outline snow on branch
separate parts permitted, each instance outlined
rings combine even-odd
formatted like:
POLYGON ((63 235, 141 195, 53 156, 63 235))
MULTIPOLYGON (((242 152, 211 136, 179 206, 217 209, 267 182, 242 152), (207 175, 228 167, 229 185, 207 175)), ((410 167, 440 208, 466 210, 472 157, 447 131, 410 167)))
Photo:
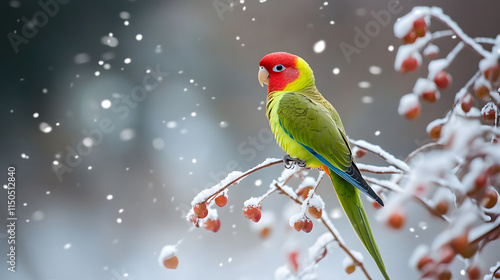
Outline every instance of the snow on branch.
POLYGON ((404 162, 396 158, 391 154, 382 149, 381 147, 377 145, 371 144, 363 140, 357 140, 349 139, 350 143, 354 145, 367 151, 369 151, 377 155, 383 159, 388 163, 392 165, 400 170, 404 172, 409 172, 410 170, 409 166, 404 162))
MULTIPOLYGON (((437 102, 452 82, 451 70, 452 62, 458 63, 458 53, 467 47, 479 55, 478 71, 467 81, 455 95, 454 103, 444 118, 431 121, 425 130, 434 141, 418 148, 409 155, 405 161, 410 165, 410 171, 403 174, 394 174, 389 181, 366 178, 368 182, 390 191, 386 206, 378 215, 379 219, 398 229, 402 228, 406 217, 405 206, 407 201, 411 199, 417 202, 433 217, 437 217, 447 224, 447 228, 435 237, 431 246, 422 244, 415 248, 409 265, 419 271, 422 277, 435 279, 450 278, 452 274, 449 265, 457 255, 461 255, 467 273, 475 279, 480 279, 485 273, 478 264, 483 248, 500 235, 500 205, 498 201, 500 181, 500 150, 498 146, 499 136, 498 131, 500 96, 499 92, 500 34, 496 38, 470 37, 447 15, 439 7, 415 7, 412 11, 398 20, 394 26, 394 34, 404 42, 399 48, 395 60, 395 70, 404 73, 415 70, 424 63, 420 52, 430 59, 427 78, 419 78, 413 88, 413 92, 402 96, 399 109, 399 113, 409 119, 417 118, 421 110, 420 100, 432 103, 437 102), (452 33, 458 41, 455 47, 443 58, 435 59, 440 47, 430 44, 434 39, 449 37, 452 33), (446 25, 450 30, 430 32, 431 19, 436 19, 446 25), (484 49, 480 44, 493 45, 490 51, 484 49), (471 90, 478 99, 475 103, 471 90)), ((493 267, 497 273, 499 265, 493 267)))

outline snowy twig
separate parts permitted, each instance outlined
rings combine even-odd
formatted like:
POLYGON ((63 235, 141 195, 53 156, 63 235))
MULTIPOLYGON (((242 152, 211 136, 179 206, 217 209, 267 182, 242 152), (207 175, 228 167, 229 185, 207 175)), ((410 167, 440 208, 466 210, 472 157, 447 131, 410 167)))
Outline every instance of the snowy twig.
MULTIPOLYGON (((372 279, 369 274, 366 270, 362 262, 358 261, 357 259, 346 246, 343 242, 341 238, 339 236, 337 231, 333 226, 326 213, 323 213, 323 214, 320 219, 324 225, 332 235, 334 239, 338 244, 341 249, 351 258, 356 266, 360 267, 360 268, 363 272, 368 280, 372 279)), ((302 202, 297 199, 297 198, 290 194, 284 189, 283 189, 276 183, 275 182, 275 187, 279 189, 282 193, 289 197, 292 200, 298 204, 302 205, 302 202)))
POLYGON ((425 150, 436 147, 442 147, 445 145, 434 142, 431 142, 420 147, 411 152, 405 160, 406 163, 410 162, 417 154, 424 151, 425 150))
POLYGON ((352 144, 358 147, 371 152, 377 155, 383 159, 388 163, 399 169, 405 173, 410 171, 410 169, 408 165, 404 162, 398 159, 397 159, 391 154, 382 149, 380 146, 371 144, 363 140, 357 140, 349 139, 352 144))
POLYGON ((257 171, 283 162, 282 159, 271 158, 264 161, 264 162, 250 169, 243 173, 235 171, 230 173, 226 178, 216 185, 199 193, 192 201, 192 206, 198 203, 207 202, 211 201, 211 199, 215 198, 218 194, 222 192, 230 186, 237 183, 244 178, 253 173, 257 171))
POLYGON ((481 45, 480 45, 474 40, 463 32, 463 30, 447 15, 443 13, 442 9, 433 6, 430 10, 430 15, 431 15, 446 25, 456 34, 458 38, 482 57, 486 57, 489 53, 483 49, 481 45))

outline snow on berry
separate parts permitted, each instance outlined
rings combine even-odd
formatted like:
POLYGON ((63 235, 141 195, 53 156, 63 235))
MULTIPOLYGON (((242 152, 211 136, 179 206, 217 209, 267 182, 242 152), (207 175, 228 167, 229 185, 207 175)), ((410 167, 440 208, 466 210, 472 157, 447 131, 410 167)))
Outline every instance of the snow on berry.
POLYGON ((160 266, 163 266, 171 269, 175 269, 177 266, 178 261, 176 256, 177 250, 177 245, 167 245, 162 248, 162 249, 159 255, 158 260, 160 266))
POLYGON ((402 38, 406 36, 414 27, 414 22, 418 20, 423 17, 424 21, 425 19, 426 26, 430 26, 430 18, 426 15, 430 13, 430 8, 426 7, 414 7, 412 11, 404 16, 399 18, 394 25, 394 35, 398 38, 402 38))
POLYGON ((420 110, 420 104, 418 98, 418 96, 412 93, 410 93, 401 97, 400 102, 398 108, 398 113, 403 116, 408 117, 406 118, 412 119, 416 118, 419 114, 420 110))
POLYGON ((403 45, 398 48, 398 51, 396 55, 394 67, 395 71, 402 72, 412 71, 422 64, 422 58, 415 45, 403 45), (409 58, 413 58, 415 61, 410 62, 409 58), (402 68, 403 66, 408 68, 402 68))
POLYGON ((426 48, 423 51, 423 55, 427 57, 432 57, 436 56, 439 52, 439 47, 433 44, 428 44, 426 48))
POLYGON ((428 101, 429 101, 433 102, 427 97, 428 94, 433 93, 434 98, 434 102, 440 98, 440 94, 438 90, 437 89, 436 85, 433 81, 423 78, 419 78, 416 82, 413 88, 413 93, 419 96, 428 101))

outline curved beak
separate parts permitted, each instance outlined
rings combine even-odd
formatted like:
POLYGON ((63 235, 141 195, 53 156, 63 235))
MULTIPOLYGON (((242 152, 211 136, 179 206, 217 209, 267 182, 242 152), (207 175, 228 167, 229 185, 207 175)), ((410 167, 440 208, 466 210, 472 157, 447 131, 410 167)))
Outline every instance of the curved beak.
POLYGON ((262 66, 260 66, 258 74, 258 79, 261 86, 263 87, 265 83, 267 85, 269 82, 269 72, 262 66))

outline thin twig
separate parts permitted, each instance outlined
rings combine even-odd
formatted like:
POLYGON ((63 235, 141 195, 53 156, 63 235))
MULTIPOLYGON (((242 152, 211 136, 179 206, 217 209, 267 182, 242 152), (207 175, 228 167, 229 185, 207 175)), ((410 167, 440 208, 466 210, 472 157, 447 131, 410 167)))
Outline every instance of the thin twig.
POLYGON ((435 147, 444 147, 444 145, 439 143, 433 142, 424 145, 418 148, 411 152, 408 156, 404 161, 407 163, 411 161, 411 159, 417 155, 418 153, 422 152, 427 149, 435 147))
POLYGON ((205 201, 206 202, 210 202, 212 198, 213 199, 220 193, 224 191, 225 189, 239 181, 245 177, 257 171, 283 162, 281 159, 274 161, 258 167, 256 168, 251 169, 247 171, 235 179, 228 183, 213 194, 207 197, 205 201))
POLYGON ((478 55, 482 57, 486 57, 488 52, 483 49, 481 45, 480 45, 471 38, 464 33, 460 28, 449 16, 445 14, 439 9, 431 9, 431 15, 446 25, 456 34, 458 38, 462 41, 470 48, 475 51, 478 55))
MULTIPOLYGON (((372 279, 362 263, 357 260, 352 254, 350 251, 337 236, 334 232, 330 227, 326 221, 322 216, 320 219, 324 225, 329 231, 330 232, 341 249, 345 251, 345 252, 353 261, 356 266, 360 267, 360 268, 363 272, 367 278, 368 280, 372 279)), ((276 183, 275 182, 275 187, 281 190, 281 193, 285 194, 285 195, 298 204, 302 205, 302 202, 295 198, 291 196, 286 192, 276 183)))

